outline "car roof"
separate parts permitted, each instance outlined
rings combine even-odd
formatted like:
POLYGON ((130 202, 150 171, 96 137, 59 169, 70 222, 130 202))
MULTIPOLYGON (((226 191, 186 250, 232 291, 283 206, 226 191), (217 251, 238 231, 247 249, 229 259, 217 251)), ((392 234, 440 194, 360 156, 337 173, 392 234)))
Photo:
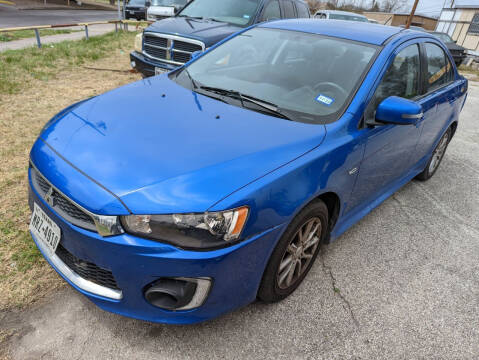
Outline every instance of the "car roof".
POLYGON ((357 22, 341 20, 333 20, 327 19, 323 20, 313 19, 290 19, 288 20, 279 20, 260 24, 259 27, 271 28, 289 30, 323 35, 367 43, 375 45, 381 45, 392 36, 402 32, 409 34, 413 32, 423 36, 424 33, 412 30, 405 30, 398 27, 389 26, 364 22, 357 22))

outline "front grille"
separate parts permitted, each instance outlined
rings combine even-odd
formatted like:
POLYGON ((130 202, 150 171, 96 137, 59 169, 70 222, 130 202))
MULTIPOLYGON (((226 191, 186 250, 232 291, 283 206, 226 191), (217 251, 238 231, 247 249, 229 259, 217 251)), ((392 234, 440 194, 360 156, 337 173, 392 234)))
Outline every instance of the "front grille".
POLYGON ((192 53, 196 51, 201 51, 202 49, 201 45, 186 42, 184 41, 175 41, 174 44, 174 49, 177 50, 186 51, 192 53))
POLYGON ((53 188, 50 184, 33 166, 31 171, 32 177, 32 183, 39 194, 44 198, 50 190, 51 192, 49 205, 63 218, 76 226, 93 231, 97 230, 93 218, 76 205, 53 188))
POLYGON ((111 271, 101 268, 95 264, 78 258, 72 254, 67 250, 60 244, 59 244, 55 253, 71 270, 84 279, 88 280, 96 284, 112 289, 116 290, 120 290, 113 275, 111 271))
POLYGON ((145 33, 144 38, 144 51, 145 55, 171 63, 181 65, 187 62, 191 59, 191 54, 196 51, 203 51, 204 46, 186 38, 183 40, 178 40, 167 37, 163 37, 145 33))

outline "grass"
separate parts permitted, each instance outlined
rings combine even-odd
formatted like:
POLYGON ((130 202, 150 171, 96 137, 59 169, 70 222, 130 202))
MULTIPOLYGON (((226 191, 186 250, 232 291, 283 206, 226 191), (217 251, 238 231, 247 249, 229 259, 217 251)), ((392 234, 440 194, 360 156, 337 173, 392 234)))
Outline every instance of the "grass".
MULTIPOLYGON (((0 42, 8 42, 21 39, 30 38, 34 38, 36 33, 32 30, 18 30, 20 31, 4 32, 0 32, 0 42)), ((41 37, 43 36, 63 34, 67 34, 80 31, 81 30, 63 29, 58 30, 48 29, 40 29, 39 32, 41 37)))
POLYGON ((460 73, 464 74, 469 75, 470 79, 472 80, 479 81, 479 70, 475 69, 471 67, 468 67, 464 65, 462 65, 458 68, 460 73))
POLYGON ((133 46, 135 33, 114 33, 79 41, 68 41, 41 49, 31 48, 0 53, 0 160, 0 241, 0 312, 16 307, 22 307, 31 302, 34 294, 37 299, 65 284, 45 261, 35 246, 29 234, 28 227, 30 212, 27 199, 27 172, 29 151, 41 128, 54 114, 74 102, 109 90, 130 82, 140 79, 140 75, 129 72, 129 53, 133 46), (88 67, 116 70, 116 71, 91 71, 88 67))
POLYGON ((21 50, 11 50, 0 53, 0 96, 0 104, 3 95, 8 94, 10 95, 19 93, 22 89, 29 86, 30 81, 37 80, 47 81, 57 78, 58 72, 62 70, 73 69, 87 62, 95 61, 108 56, 117 49, 131 50, 133 44, 135 33, 123 33, 110 33, 105 35, 77 41, 66 41, 59 43, 45 46, 41 49, 34 47, 21 50))

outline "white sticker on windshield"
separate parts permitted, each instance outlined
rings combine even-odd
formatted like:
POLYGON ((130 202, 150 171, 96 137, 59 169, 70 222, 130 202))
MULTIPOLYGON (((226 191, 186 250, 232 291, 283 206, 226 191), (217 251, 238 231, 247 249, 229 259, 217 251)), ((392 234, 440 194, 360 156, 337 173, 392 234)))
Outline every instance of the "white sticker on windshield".
POLYGON ((315 100, 327 106, 331 106, 332 104, 335 100, 334 99, 322 94, 319 94, 315 100))
POLYGON ((247 14, 243 15, 243 18, 248 19, 250 18, 250 15, 245 15, 247 14))

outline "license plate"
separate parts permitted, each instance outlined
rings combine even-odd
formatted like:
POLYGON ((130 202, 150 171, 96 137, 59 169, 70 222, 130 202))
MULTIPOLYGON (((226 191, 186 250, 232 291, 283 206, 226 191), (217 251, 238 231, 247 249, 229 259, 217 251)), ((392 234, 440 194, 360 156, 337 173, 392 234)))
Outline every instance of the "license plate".
POLYGON ((168 71, 162 68, 156 67, 155 68, 155 75, 160 75, 166 72, 168 71))
POLYGON ((29 228, 31 232, 35 235, 36 239, 41 242, 44 246, 50 253, 50 255, 54 254, 58 245, 60 241, 61 235, 61 231, 58 225, 52 220, 48 216, 35 202, 34 207, 29 228))
POLYGON ((128 12, 131 14, 135 14, 135 11, 131 10, 128 12))

